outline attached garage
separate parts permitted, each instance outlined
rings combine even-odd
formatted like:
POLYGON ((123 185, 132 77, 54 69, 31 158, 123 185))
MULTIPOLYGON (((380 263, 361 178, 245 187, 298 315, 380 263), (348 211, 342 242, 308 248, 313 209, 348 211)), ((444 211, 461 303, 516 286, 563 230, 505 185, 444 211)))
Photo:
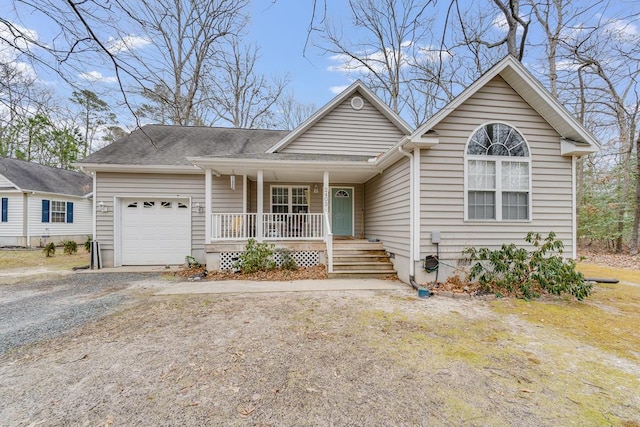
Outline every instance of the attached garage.
POLYGON ((155 199, 134 199, 124 198, 120 200, 121 220, 120 234, 121 250, 121 265, 149 265, 180 264, 184 263, 185 257, 191 254, 191 211, 189 199, 173 199, 169 198, 155 199))

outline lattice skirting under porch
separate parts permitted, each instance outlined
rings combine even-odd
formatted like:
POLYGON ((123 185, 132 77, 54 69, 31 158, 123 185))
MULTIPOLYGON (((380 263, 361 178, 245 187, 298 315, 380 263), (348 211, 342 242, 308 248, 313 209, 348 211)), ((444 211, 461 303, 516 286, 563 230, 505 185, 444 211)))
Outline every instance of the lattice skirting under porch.
MULTIPOLYGON (((319 265, 320 261, 320 256, 319 251, 290 251, 291 255, 299 267, 309 267, 319 265)), ((242 252, 220 252, 220 270, 229 270, 233 268, 235 262, 242 252)), ((282 254, 277 252, 275 253, 274 258, 276 265, 280 265, 282 261, 282 254)))

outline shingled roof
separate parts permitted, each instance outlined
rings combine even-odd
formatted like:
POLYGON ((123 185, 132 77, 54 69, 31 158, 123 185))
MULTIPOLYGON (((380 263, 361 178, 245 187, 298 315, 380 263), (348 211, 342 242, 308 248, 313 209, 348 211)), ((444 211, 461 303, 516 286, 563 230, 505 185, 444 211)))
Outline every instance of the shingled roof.
POLYGON ((187 166, 193 165, 186 158, 193 157, 263 153, 269 148, 290 132, 289 131, 257 129, 245 129, 214 127, 204 127, 161 125, 146 125, 141 128, 83 159, 78 163, 83 164, 152 165, 187 166))
POLYGON ((88 194, 92 191, 92 178, 83 173, 56 168, 16 159, 0 158, 0 174, 17 186, 19 190, 52 193, 77 196, 84 196, 88 194))

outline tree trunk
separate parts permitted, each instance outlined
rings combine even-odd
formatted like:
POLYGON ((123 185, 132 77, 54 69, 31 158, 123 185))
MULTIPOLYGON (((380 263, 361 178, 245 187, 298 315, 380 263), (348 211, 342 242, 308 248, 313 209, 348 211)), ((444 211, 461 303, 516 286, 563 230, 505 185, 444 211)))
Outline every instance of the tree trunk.
POLYGON ((630 245, 630 255, 637 255, 638 253, 639 236, 640 220, 640 134, 639 134, 636 141, 636 187, 635 196, 634 219, 631 236, 630 245))

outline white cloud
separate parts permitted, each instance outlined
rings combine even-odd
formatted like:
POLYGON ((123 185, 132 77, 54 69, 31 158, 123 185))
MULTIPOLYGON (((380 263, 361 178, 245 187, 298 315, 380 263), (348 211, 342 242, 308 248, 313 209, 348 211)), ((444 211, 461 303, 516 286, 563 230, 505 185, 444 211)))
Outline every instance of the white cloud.
POLYGON ((105 76, 99 72, 94 70, 86 73, 79 74, 79 77, 85 80, 92 82, 113 83, 117 81, 117 78, 114 76, 105 76))
POLYGON ((34 46, 34 42, 37 42, 38 38, 38 34, 35 30, 29 29, 14 23, 10 23, 0 22, 0 60, 5 63, 18 61, 17 60, 22 52, 34 46), (10 40, 9 44, 4 40, 10 40))
MULTIPOLYGON (((342 54, 332 55, 329 59, 339 64, 327 66, 327 71, 335 71, 349 74, 354 73, 362 74, 366 75, 372 71, 377 72, 383 72, 386 66, 387 58, 393 58, 397 53, 391 49, 387 49, 386 56, 383 51, 367 52, 362 52, 358 54, 359 60, 354 59, 348 55, 342 54)), ((409 55, 407 51, 412 45, 412 41, 406 41, 401 44, 400 55, 402 55, 401 62, 401 66, 408 65, 409 55)))
POLYGON ((107 41, 108 49, 112 54, 116 55, 123 52, 133 50, 144 47, 152 43, 151 42, 150 38, 131 35, 127 35, 119 39, 111 38, 107 41))
MULTIPOLYGON (((330 57, 330 60, 338 64, 328 66, 327 71, 340 72, 347 74, 357 74, 366 75, 372 72, 381 73, 385 71, 387 58, 392 58, 398 54, 389 48, 385 55, 384 51, 367 52, 363 52, 358 55, 360 60, 356 60, 349 56, 344 54, 337 54, 330 57)), ((400 56, 401 54, 401 67, 405 67, 413 63, 438 63, 442 58, 443 62, 452 58, 450 53, 431 46, 416 46, 411 40, 401 43, 400 56)))
MULTIPOLYGON (((492 22, 493 27, 498 30, 503 32, 507 32, 508 30, 508 24, 506 18, 503 14, 500 14, 495 17, 492 22)), ((517 33, 520 34, 524 31, 523 30, 522 26, 518 25, 517 29, 517 33)), ((526 18, 522 20, 526 21, 526 18)))
POLYGON ((339 86, 331 86, 329 89, 332 93, 336 95, 339 94, 349 87, 349 85, 343 85, 339 86))
POLYGON ((626 21, 618 19, 612 19, 607 22, 606 31, 608 32, 617 39, 623 42, 632 42, 636 41, 640 35, 640 31, 637 25, 631 22, 626 21))

